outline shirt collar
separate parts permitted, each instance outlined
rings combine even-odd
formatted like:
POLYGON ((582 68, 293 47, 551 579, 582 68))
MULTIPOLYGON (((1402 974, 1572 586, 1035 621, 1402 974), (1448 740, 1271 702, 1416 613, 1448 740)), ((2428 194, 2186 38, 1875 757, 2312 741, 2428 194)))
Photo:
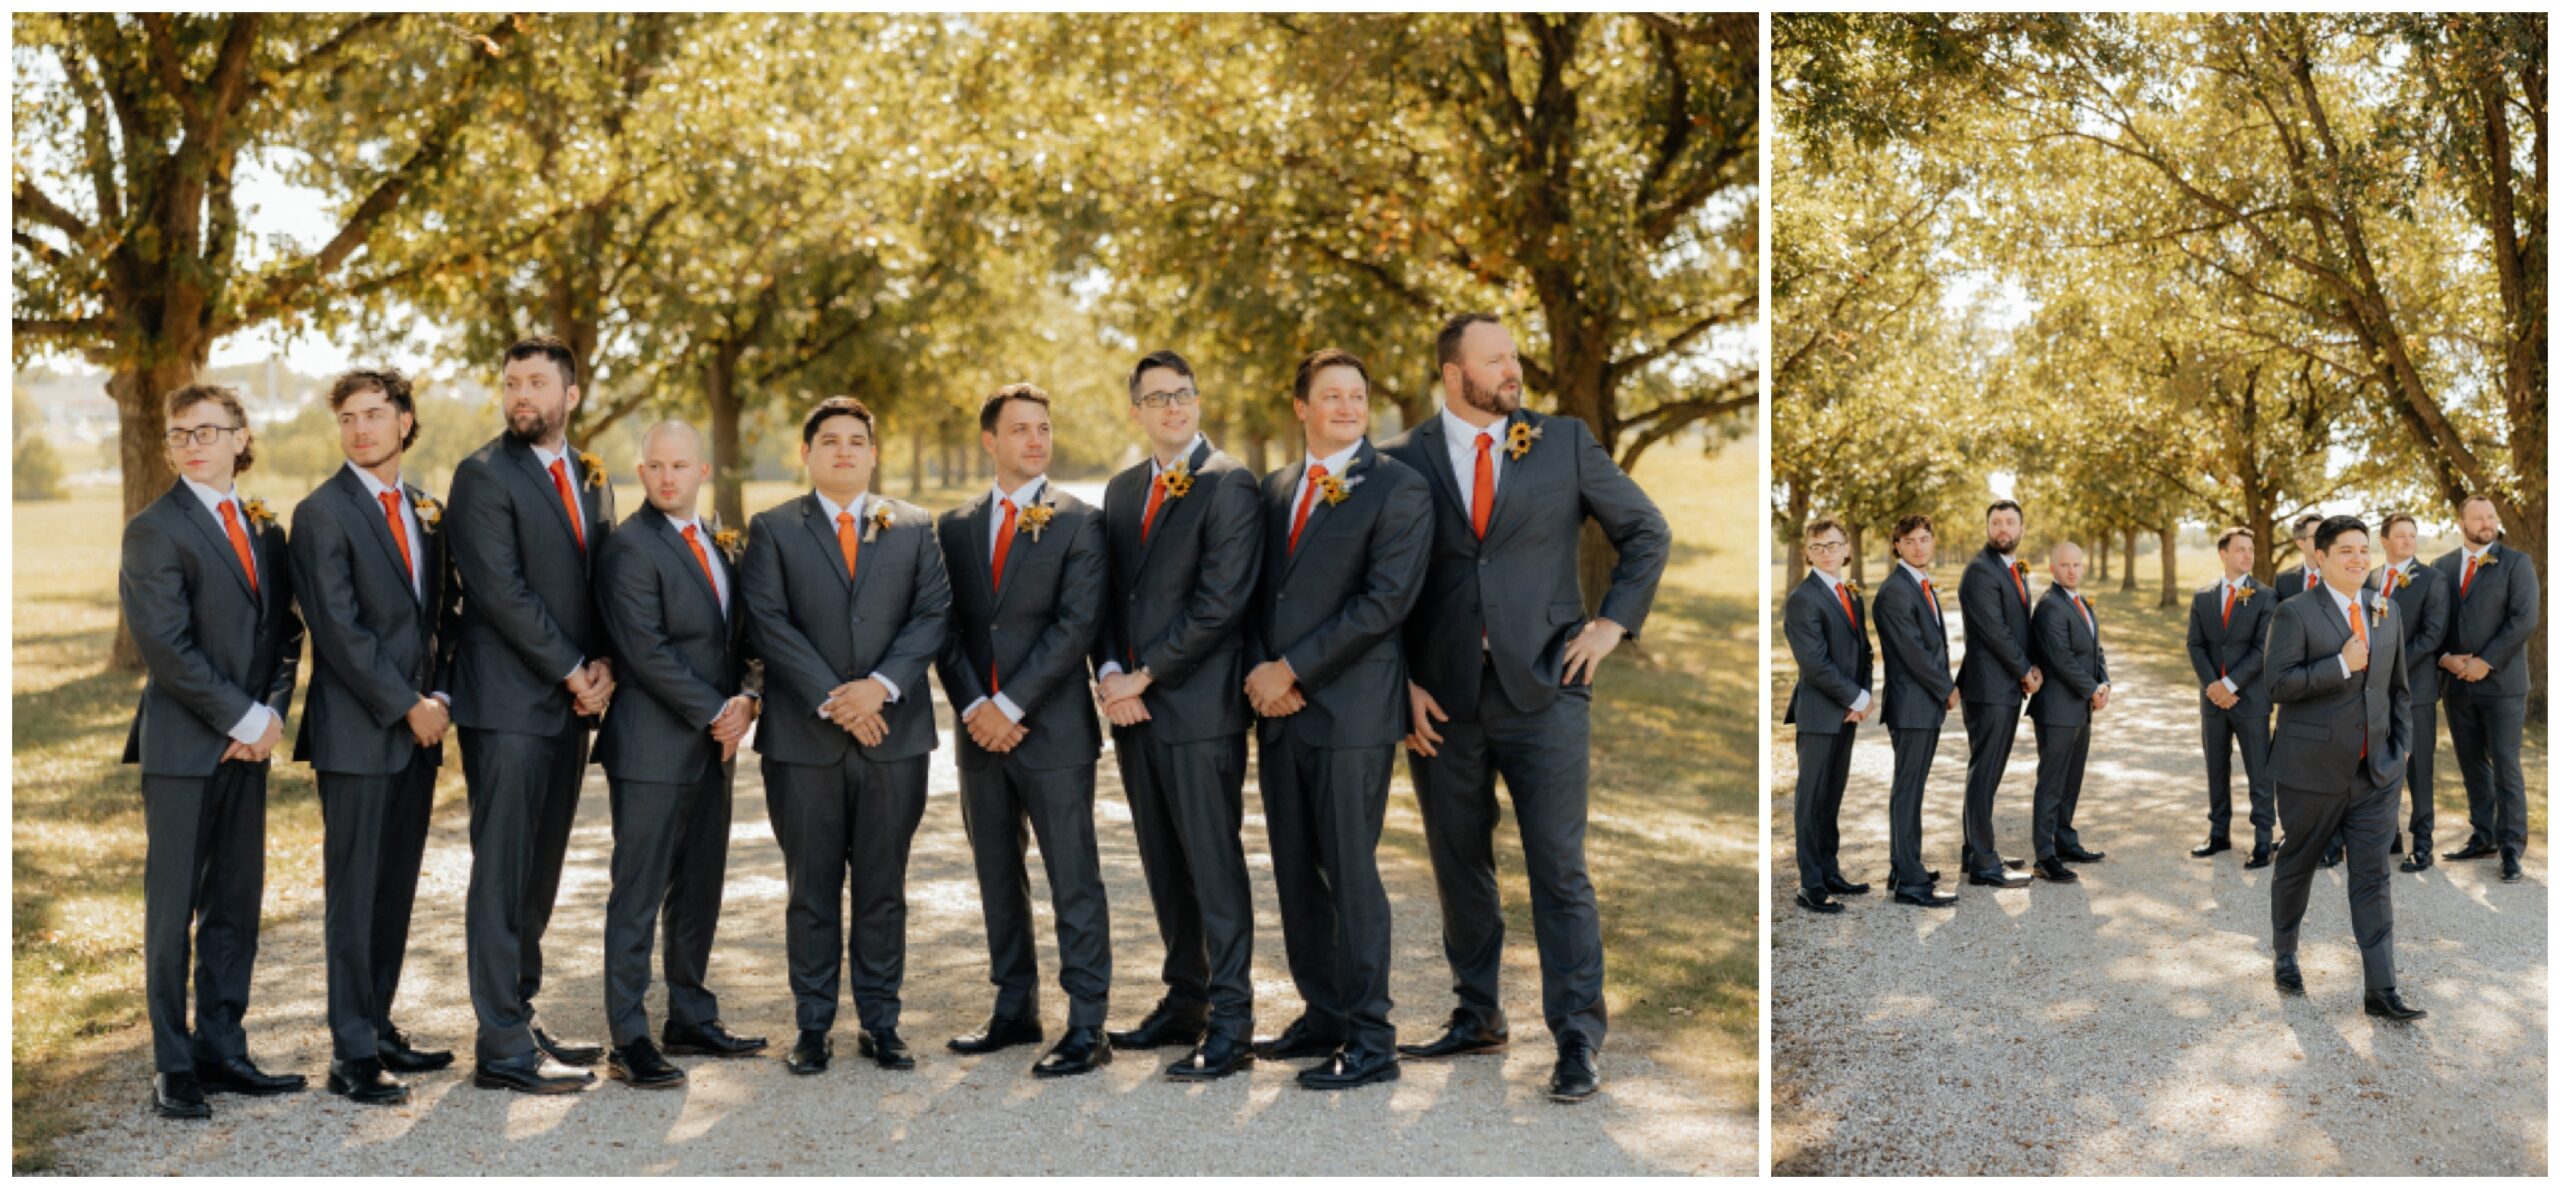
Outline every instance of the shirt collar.
POLYGON ((1046 480, 1045 475, 1033 477, 1015 492, 1008 493, 997 483, 991 485, 992 498, 997 501, 1011 500, 1018 510, 1029 506, 1037 497, 1046 480))
MULTIPOLYGON (((1206 442, 1205 433, 1195 432, 1194 438, 1175 455, 1177 461, 1187 459, 1197 452, 1206 442)), ((1149 459, 1151 479, 1165 473, 1166 468, 1150 454, 1149 459)))
POLYGON ((405 502, 407 498, 406 491, 396 485, 386 485, 369 470, 349 461, 342 465, 356 476, 369 493, 378 500, 381 495, 388 493, 399 494, 405 502))
POLYGON ((1817 567, 1810 571, 1816 577, 1821 579, 1828 588, 1834 591, 1839 590, 1846 581, 1845 576, 1836 578, 1817 567))
POLYGON ((574 453, 564 440, 559 450, 548 450, 534 443, 527 444, 541 466, 547 470, 552 462, 566 460, 574 471, 576 464, 574 453))
POLYGON ((828 523, 833 524, 839 516, 847 512, 852 512, 857 521, 862 520, 868 498, 869 492, 858 493, 851 506, 840 506, 813 488, 812 494, 820 504, 828 523))
POLYGON ((681 519, 672 514, 661 511, 662 515, 673 529, 681 536, 686 528, 694 526, 699 537, 707 542, 710 535, 707 530, 702 529, 699 512, 681 519))
POLYGON ((1897 559, 1897 566, 1912 577, 1916 581, 1926 583, 1930 581, 1927 572, 1914 567, 1907 562, 1897 559))
POLYGON ((2473 560, 2495 548, 2496 542, 2493 541, 2490 545, 2481 547, 2477 550, 2470 548, 2467 543, 2463 549, 2466 566, 2473 560))
POLYGON ((231 491, 219 491, 192 479, 181 477, 181 480, 189 489, 218 519, 220 515, 220 508, 224 503, 236 501, 236 481, 231 491))
POLYGON ((2348 616, 2350 608, 2357 606, 2358 602, 2352 594, 2324 581, 2322 589, 2326 590, 2338 605, 2342 616, 2348 616))
POLYGON ((1440 414, 1444 430, 1452 442, 1462 444, 1469 450, 1473 450, 1473 441, 1479 434, 1490 434, 1494 436, 1497 448, 1502 444, 1502 435, 1499 431, 1502 421, 1498 419, 1487 427, 1480 429, 1467 422, 1444 404, 1440 414))
MULTIPOLYGON (((1340 476, 1355 457, 1361 445, 1365 442, 1364 438, 1356 441, 1333 455, 1320 458, 1310 457, 1306 460, 1310 468, 1315 465, 1322 465, 1328 475, 1340 476)), ((1302 477, 1308 472, 1302 470, 1302 477)))

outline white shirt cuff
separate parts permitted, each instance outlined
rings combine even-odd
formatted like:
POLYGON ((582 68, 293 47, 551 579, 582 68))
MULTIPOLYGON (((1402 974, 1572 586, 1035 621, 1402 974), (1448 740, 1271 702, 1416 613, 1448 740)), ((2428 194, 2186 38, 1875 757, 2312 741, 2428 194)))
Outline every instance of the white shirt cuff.
POLYGON ((274 710, 262 703, 255 703, 228 732, 229 737, 245 746, 254 746, 264 735, 269 718, 274 715, 274 710))
POLYGON ((568 673, 564 674, 561 680, 565 683, 568 679, 577 675, 587 666, 587 661, 582 658, 568 673))
POLYGON ((988 699, 983 696, 974 700, 961 710, 959 717, 964 720, 971 716, 978 707, 986 703, 988 699))
POLYGON ((1097 673, 1098 679, 1106 679, 1124 672, 1117 661, 1109 661, 1104 664, 1097 673))
POLYGON ((446 691, 434 691, 429 696, 443 703, 449 714, 452 708, 452 699, 446 691))
POLYGON ((867 675, 869 679, 878 682, 887 692, 886 704, 896 704, 902 696, 902 692, 896 684, 879 672, 875 671, 867 675))
POLYGON ((1019 724, 1023 717, 1025 712, 1018 707, 1004 694, 1000 692, 993 696, 993 701, 997 707, 1012 723, 1019 724))
POLYGON ((2341 669, 2342 675, 2352 679, 2353 671, 2342 655, 2338 658, 2341 669))
POLYGON ((1857 697, 1849 707, 1850 712, 1863 712, 1870 704, 1872 700, 1869 691, 1861 690, 1857 697))
POLYGON ((2226 676, 2221 677, 2219 683, 2229 692, 2236 696, 2240 693, 2235 684, 2226 676))

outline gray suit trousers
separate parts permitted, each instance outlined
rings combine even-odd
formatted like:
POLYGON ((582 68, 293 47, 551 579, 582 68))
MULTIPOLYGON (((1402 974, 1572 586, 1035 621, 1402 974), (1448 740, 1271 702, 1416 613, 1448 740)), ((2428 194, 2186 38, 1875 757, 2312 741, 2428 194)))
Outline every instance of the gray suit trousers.
POLYGON ((1825 890, 1831 878, 1841 878, 1837 853, 1839 845, 1838 817, 1850 769, 1857 723, 1845 723, 1837 734, 1817 734, 1799 731, 1796 738, 1799 777, 1794 797, 1794 819, 1800 888, 1809 891, 1825 890))
POLYGON ((1928 882, 1921 850, 1922 805, 1940 734, 1939 728, 1888 728, 1894 755, 1889 809, 1891 881, 1896 887, 1917 887, 1928 882))
POLYGON ((1213 1030, 1240 1040, 1250 1039, 1253 1018, 1251 886, 1240 837, 1247 745, 1245 733, 1180 744, 1163 743, 1147 723, 1113 729, 1114 743, 1160 937, 1166 949, 1162 973, 1169 1006, 1207 1011, 1213 1030))
POLYGON ((142 782, 146 837, 144 953, 147 1007, 152 1029, 155 1072, 191 1074, 197 1063, 247 1055, 243 1023, 258 942, 263 887, 267 764, 233 761, 220 764, 210 777, 144 776, 142 782), (194 924, 194 1026, 188 1027, 190 924, 194 924))
POLYGON ((717 998, 704 985, 722 900, 732 809, 734 762, 709 765, 700 781, 684 784, 608 779, 614 841, 610 887, 605 912, 604 987, 606 1014, 612 1042, 623 1047, 651 1037, 646 1005, 654 936, 663 928, 668 1022, 695 1027, 718 1018, 717 998))
POLYGON ((2233 809, 2231 794, 2231 750, 2236 739, 2241 756, 2249 803, 2248 819, 2256 847, 2271 846, 2276 818, 2273 774, 2269 759, 2271 749, 2270 720, 2264 717, 2244 717, 2206 703, 2200 713, 2208 786, 2208 815, 2210 838, 2228 840, 2233 809))
POLYGON ((2019 704, 1997 705, 1966 700, 1960 704, 1969 746, 1963 820, 1962 866, 1967 872, 1990 871, 2003 865, 1995 840, 1993 819, 1996 794, 2010 759, 2021 715, 2019 704))
POLYGON ((1095 769, 1092 763, 1056 770, 1030 770, 1010 755, 992 756, 984 767, 961 767, 963 823, 973 856, 988 937, 991 983, 998 989, 995 1014, 1008 1017, 1038 1017, 1037 968, 1026 856, 1027 842, 1036 839, 1047 875, 1058 940, 1061 988, 1069 1000, 1068 1028, 1105 1025, 1111 974, 1108 903, 1099 870, 1098 846, 1093 827, 1095 769))
POLYGON ((589 730, 581 720, 559 735, 549 737, 460 727, 473 857, 466 902, 466 962, 478 1029, 475 1051, 483 1062, 515 1058, 533 1050, 533 1001, 543 980, 541 942, 553 911, 585 766, 589 730))
POLYGON ((381 1037, 391 1029, 390 1015, 403 965, 439 769, 422 750, 403 773, 382 776, 321 772, 316 774, 324 826, 324 921, 328 1019, 334 1059, 349 1061, 377 1056, 381 1037))
POLYGON ((1389 989, 1392 937, 1391 907, 1375 862, 1397 745, 1317 749, 1287 735, 1263 745, 1260 755, 1261 781, 1288 966, 1311 1029, 1344 1036, 1347 1051, 1362 1057, 1393 1056, 1394 1040, 1389 989))
POLYGON ((841 971, 850 965, 853 998, 861 1028, 872 1031, 897 1028, 901 1017, 907 917, 905 882, 912 842, 926 807, 929 754, 879 764, 865 758, 859 748, 848 748, 841 763, 827 767, 763 760, 768 811, 787 877, 786 948, 798 1030, 824 1033, 832 1028, 838 1009, 841 971), (849 932, 845 922, 848 879, 852 919, 849 932))
POLYGON ((2361 955, 2367 990, 2395 986, 2388 849, 2398 814, 2398 785, 2374 787, 2364 769, 2359 768, 2356 788, 2345 792, 2317 792, 2284 785, 2278 791, 2278 805, 2286 837, 2276 856, 2270 895, 2274 952, 2280 956, 2297 953, 2300 926, 2320 858, 2334 833, 2344 832, 2348 890, 2353 930, 2361 955))
POLYGON ((2526 714, 2526 697, 2480 697, 2458 691, 2447 695, 2444 702, 2457 760, 2463 775, 2473 835, 2503 849, 2524 850, 2527 836, 2523 776, 2520 752, 2526 714))
POLYGON ((2077 848, 2079 840, 2071 821, 2081 792, 2089 746, 2090 727, 2085 725, 2049 725, 2039 722, 2035 728, 2039 754, 2033 797, 2034 851, 2037 860, 2055 860, 2060 846, 2077 848))

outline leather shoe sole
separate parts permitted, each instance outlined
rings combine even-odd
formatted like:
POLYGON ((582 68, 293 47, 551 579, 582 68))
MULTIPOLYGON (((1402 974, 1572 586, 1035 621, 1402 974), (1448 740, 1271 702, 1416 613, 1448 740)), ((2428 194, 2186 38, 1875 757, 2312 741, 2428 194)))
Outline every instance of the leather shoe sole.
POLYGON ((1248 1047, 1238 1053, 1233 1061, 1222 1066, 1210 1066, 1197 1063, 1197 1053, 1176 1062, 1165 1069, 1165 1075, 1174 1081, 1208 1081, 1221 1079, 1254 1066, 1257 1060, 1256 1054, 1248 1047))
POLYGON ((1348 1074, 1334 1072, 1329 1065, 1301 1071, 1296 1079, 1301 1086, 1316 1090, 1342 1090, 1400 1079, 1400 1062, 1386 1062, 1366 1070, 1348 1074))
POLYGON ((259 1097, 278 1096, 300 1092, 307 1088, 307 1080, 301 1075, 280 1075, 273 1084, 262 1085, 233 1080, 229 1081, 206 1077, 200 1073, 197 1078, 202 1091, 208 1095, 220 1093, 259 1097))
POLYGON ((202 1101, 188 1102, 162 1098, 155 1092, 153 1099, 153 1110, 159 1117, 171 1119, 194 1120, 209 1119, 212 1113, 208 1104, 202 1101))
POLYGON ((2033 881, 2024 875, 2011 875, 2005 871, 1996 876, 1980 873, 1968 873, 1966 877, 1967 884, 2006 889, 2027 887, 2033 881))
POLYGON ((593 1074, 588 1074, 581 1078, 528 1077, 494 1072, 476 1067, 473 1076, 473 1084, 479 1088, 509 1090, 526 1094, 551 1095, 579 1093, 593 1083, 593 1074))
POLYGON ((355 1088, 332 1073, 327 1080, 327 1087, 330 1093, 357 1103, 369 1105, 394 1105, 407 1102, 410 1097, 410 1089, 405 1086, 355 1088))
POLYGON ((2227 840, 2215 840, 2191 849, 2189 853, 2191 857, 2200 858, 2208 858, 2214 855, 2234 849, 2227 840))

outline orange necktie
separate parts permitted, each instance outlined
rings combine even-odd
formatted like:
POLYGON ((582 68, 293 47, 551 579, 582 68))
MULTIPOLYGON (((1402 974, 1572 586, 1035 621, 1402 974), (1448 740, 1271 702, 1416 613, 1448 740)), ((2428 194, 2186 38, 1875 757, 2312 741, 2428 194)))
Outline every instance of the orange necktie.
POLYGON ((2317 589, 2321 584, 2319 572, 2306 566, 2306 590, 2317 589))
POLYGON ((1846 588, 1843 586, 1834 588, 1840 599, 1842 605, 1854 629, 1859 626, 1858 619, 1852 600, 1846 588))
POLYGON ((556 459, 550 463, 549 470, 555 482, 555 486, 573 529, 573 533, 580 549, 584 550, 584 535, 581 509, 569 483, 564 460, 556 459))
POLYGON ((2084 621, 2095 634, 2094 620, 2087 606, 2075 592, 2068 596, 2083 615, 2084 621))
POLYGON ((706 552, 699 539, 696 525, 689 524, 681 531, 706 576, 706 581, 726 612, 725 600, 719 600, 719 585, 706 552))
POLYGON ((860 535, 855 529, 855 520, 850 510, 838 513, 837 522, 837 534, 840 551, 844 558, 849 582, 854 577, 860 545, 860 535))
POLYGON ((1474 535, 1480 541, 1485 537, 1489 524, 1491 507, 1494 497, 1494 481, 1491 454, 1493 439, 1491 433, 1481 432, 1476 436, 1476 449, 1473 472, 1473 484, 1471 502, 1471 516, 1474 535))
MULTIPOLYGON (((2367 636, 2360 610, 2360 604, 2351 601, 2349 615, 2351 630, 2358 643, 2367 643, 2367 636)), ((2369 748, 2369 727, 2365 731, 2366 738, 2360 741, 2359 759, 2365 758, 2369 748)))
POLYGON ((2018 569, 2017 564, 2013 562, 2009 567, 2021 598, 2022 605, 2029 605, 2029 598, 2023 576, 2018 569))
POLYGON ((235 503, 227 499, 220 504, 221 518, 232 546, 255 594, 259 588, 258 573, 250 543, 235 513, 235 503))
POLYGON ((2477 570, 2480 558, 2483 554, 2475 554, 2467 560, 2461 587, 2460 594, 2467 597, 2468 589, 2477 570))
POLYGON ((1929 580, 1924 578, 1921 584, 1932 608, 1934 618, 1942 624, 1943 620, 1943 613, 1934 594, 1934 589, 1932 584, 1929 580))
POLYGON ((1152 482, 1149 499, 1142 518, 1142 544, 1146 541, 1151 533, 1152 522, 1162 505, 1166 489, 1164 476, 1160 471, 1152 482))
POLYGON ((2221 618, 2221 625, 2227 629, 2231 611, 2235 598, 2237 588, 2226 582, 2225 589, 2225 596, 2222 607, 2221 618))
POLYGON ((1308 519, 1320 482, 1328 474, 1322 464, 1310 464, 1305 482, 1305 490, 1295 514, 1289 537, 1289 551, 1293 556, 1298 544, 1300 535, 1308 519))
POLYGON ((415 564, 412 558, 404 520, 400 512, 400 494, 396 492, 382 492, 378 497, 383 507, 389 531, 404 565, 404 569, 415 583, 415 564))
POLYGON ((1001 501, 1004 514, 992 554, 992 575, 994 588, 1000 591, 1010 544, 1016 532, 1017 506, 1007 498, 1001 501))

